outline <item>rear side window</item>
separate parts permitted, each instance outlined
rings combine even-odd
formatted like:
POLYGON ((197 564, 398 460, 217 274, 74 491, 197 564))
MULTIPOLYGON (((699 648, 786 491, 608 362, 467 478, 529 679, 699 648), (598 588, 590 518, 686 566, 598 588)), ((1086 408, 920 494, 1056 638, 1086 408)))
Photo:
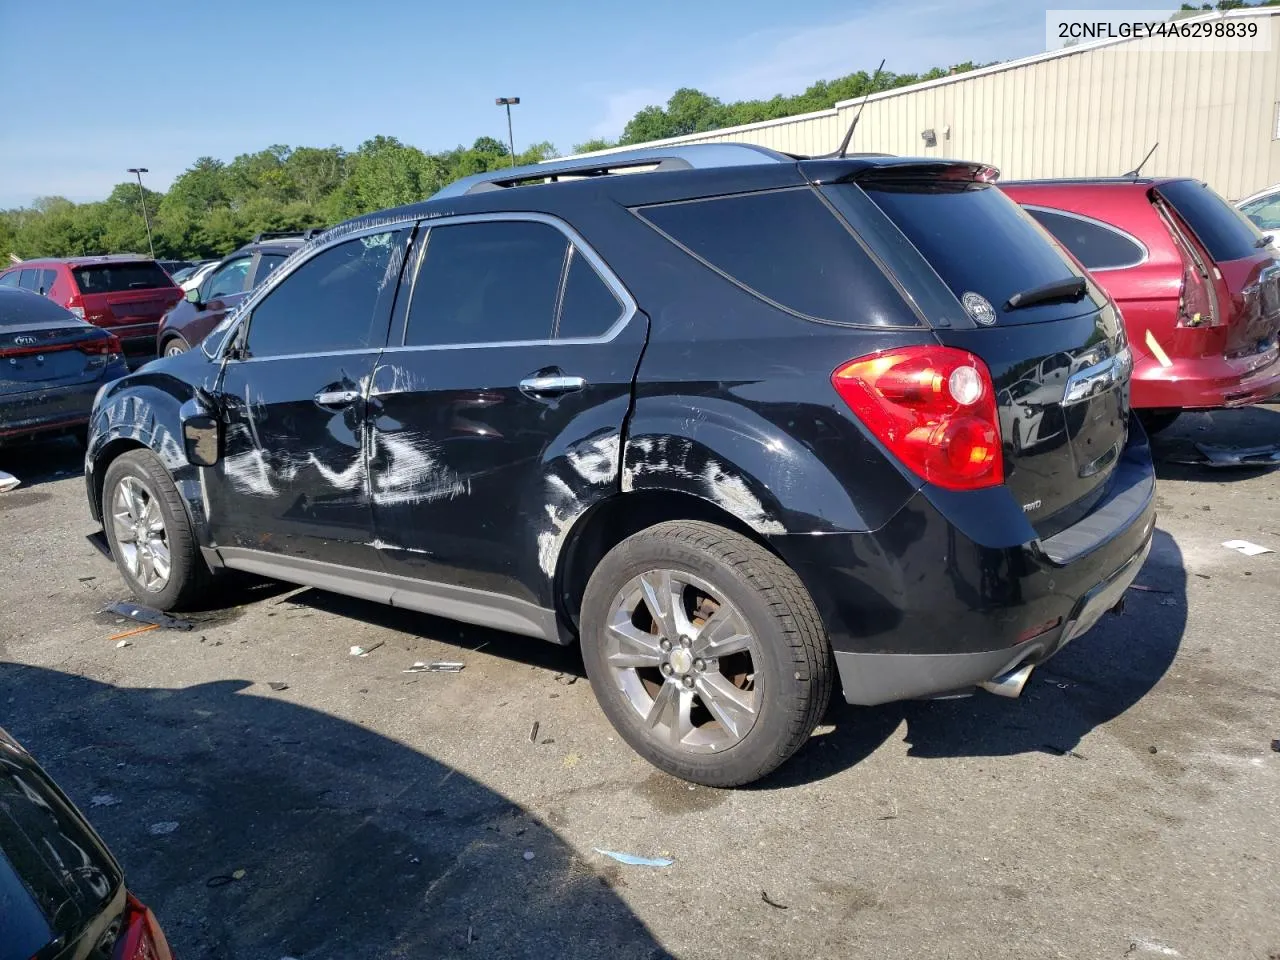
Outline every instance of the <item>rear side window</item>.
POLYGON ((38 287, 42 271, 37 269, 22 269, 20 277, 19 286, 23 289, 35 292, 38 287))
POLYGON ((748 290, 792 312, 814 319, 850 324, 899 325, 919 322, 906 308, 890 311, 874 305, 902 305, 902 296, 839 219, 831 213, 811 188, 801 188, 650 206, 638 211, 640 216, 698 258, 748 290))
POLYGON ((1185 180, 1162 184, 1157 189, 1157 193, 1171 205, 1190 228, 1214 260, 1223 263, 1254 256, 1258 251, 1259 234, 1243 214, 1230 205, 1206 185, 1197 181, 1185 180))
POLYGON ((568 237, 548 224, 530 221, 492 221, 432 227, 414 288, 405 337, 405 345, 450 345, 548 340, 552 335, 560 283, 569 249, 568 237))
POLYGON ((381 308, 394 294, 402 261, 401 233, 397 231, 359 237, 330 247, 305 262, 285 278, 255 306, 250 317, 246 344, 249 356, 257 358, 285 355, 353 350, 385 345, 386 312, 381 308))
POLYGON ((55 283, 57 275, 57 271, 52 269, 45 269, 42 273, 38 290, 42 294, 47 295, 52 289, 55 283))
POLYGON ((172 288, 175 284, 156 262, 128 262, 76 267, 72 270, 77 286, 82 294, 99 294, 123 292, 143 289, 172 288))
POLYGON ((1025 213, 995 185, 968 181, 879 179, 860 183, 863 189, 915 246, 958 299, 971 292, 985 298, 994 308, 998 321, 1026 322, 1051 320, 1077 315, 1099 307, 1087 297, 1081 302, 1037 305, 1006 314, 1002 307, 1014 294, 1082 275, 1025 213))
POLYGON ((570 256, 556 333, 558 338, 590 338, 602 335, 621 317, 623 306, 613 292, 585 257, 575 247, 570 256))
POLYGON ((1147 252, 1137 242, 1116 229, 1095 220, 1045 209, 1027 207, 1028 212, 1089 270, 1119 269, 1136 265, 1144 260, 1147 252))

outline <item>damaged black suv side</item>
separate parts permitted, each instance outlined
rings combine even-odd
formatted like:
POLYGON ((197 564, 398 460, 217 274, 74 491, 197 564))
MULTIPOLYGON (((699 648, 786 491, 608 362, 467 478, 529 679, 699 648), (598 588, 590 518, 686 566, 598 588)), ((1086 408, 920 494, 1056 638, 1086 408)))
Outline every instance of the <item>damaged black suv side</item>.
POLYGON ((142 601, 171 610, 200 602, 221 570, 242 570, 580 647, 594 692, 622 738, 658 767, 695 782, 729 787, 763 777, 805 743, 826 706, 837 673, 849 702, 868 703, 986 689, 1015 696, 1031 669, 1090 627, 1120 599, 1151 545, 1154 479, 1145 438, 1128 414, 1129 350, 1115 305, 991 181, 995 173, 982 165, 880 157, 808 161, 741 144, 635 151, 483 174, 455 183, 425 202, 356 219, 306 243, 191 352, 158 360, 103 389, 95 402, 86 471, 89 502, 125 582, 142 601))

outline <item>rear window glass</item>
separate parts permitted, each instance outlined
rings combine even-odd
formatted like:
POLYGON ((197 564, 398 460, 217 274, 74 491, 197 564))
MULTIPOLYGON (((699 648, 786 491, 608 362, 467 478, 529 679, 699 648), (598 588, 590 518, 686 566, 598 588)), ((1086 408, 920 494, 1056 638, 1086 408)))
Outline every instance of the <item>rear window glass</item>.
POLYGON ((1029 213, 1089 270, 1115 269, 1133 266, 1143 261, 1146 251, 1136 242, 1108 225, 1082 217, 1038 208, 1027 208, 1029 213))
POLYGON ((807 317, 841 323, 875 325, 917 325, 919 320, 907 307, 897 289, 846 228, 809 187, 652 206, 639 210, 640 215, 689 251, 745 288, 791 311, 807 317))
POLYGON ((970 292, 979 294, 995 308, 997 318, 1022 323, 1074 316, 1098 307, 1087 298, 1083 302, 1043 304, 1006 314, 1002 306, 1015 294, 1081 275, 1079 270, 1061 253, 1030 217, 994 185, 964 181, 914 180, 878 180, 860 185, 920 252, 958 299, 970 292))
POLYGON ((1207 186, 1197 181, 1186 180, 1163 184, 1157 188, 1157 193, 1170 204, 1191 229, 1199 241, 1217 262, 1226 262, 1250 257, 1258 252, 1259 234, 1243 215, 1207 186))
POLYGON ((106 265, 75 267, 73 271, 80 292, 84 294, 97 294, 123 292, 142 289, 168 288, 174 285, 168 275, 154 262, 131 262, 106 265))
POLYGON ((46 298, 32 293, 13 293, 6 291, 0 294, 0 327, 10 327, 50 321, 61 322, 78 325, 83 322, 61 306, 46 298))

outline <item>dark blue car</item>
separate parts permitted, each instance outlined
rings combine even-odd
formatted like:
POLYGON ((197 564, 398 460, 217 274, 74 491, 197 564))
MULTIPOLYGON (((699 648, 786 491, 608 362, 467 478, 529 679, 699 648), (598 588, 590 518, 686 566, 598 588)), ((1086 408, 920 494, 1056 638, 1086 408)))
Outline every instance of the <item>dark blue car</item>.
POLYGON ((0 444, 39 435, 84 434, 97 389, 128 372, 117 336, 82 320, 49 299, 21 289, 0 287, 0 444))

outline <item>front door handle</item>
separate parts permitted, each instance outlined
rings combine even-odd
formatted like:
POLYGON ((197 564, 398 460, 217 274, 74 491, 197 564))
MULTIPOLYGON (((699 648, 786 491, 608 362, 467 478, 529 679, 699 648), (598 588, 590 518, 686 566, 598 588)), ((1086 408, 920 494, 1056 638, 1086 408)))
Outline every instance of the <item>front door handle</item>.
POLYGON ((316 394, 314 398, 316 403, 322 406, 343 406, 348 405, 360 398, 359 390, 325 390, 316 394))
POLYGON ((556 396, 584 389, 586 383, 585 379, 579 376, 552 375, 528 377, 522 380, 519 385, 522 392, 536 396, 556 396))

